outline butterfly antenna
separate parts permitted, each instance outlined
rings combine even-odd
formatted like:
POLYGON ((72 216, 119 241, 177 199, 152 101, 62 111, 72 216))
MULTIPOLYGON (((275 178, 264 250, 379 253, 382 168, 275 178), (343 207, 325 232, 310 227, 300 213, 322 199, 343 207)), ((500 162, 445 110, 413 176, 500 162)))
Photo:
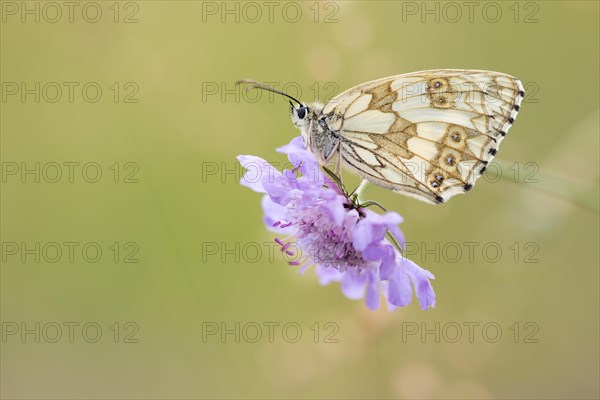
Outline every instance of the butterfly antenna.
POLYGON ((248 91, 254 89, 260 89, 272 92, 278 94, 282 95, 294 101, 301 107, 302 103, 293 97, 286 93, 282 91, 276 89, 272 87, 256 81, 248 79, 242 79, 235 82, 237 86, 238 85, 243 84, 247 84, 246 89, 248 91))

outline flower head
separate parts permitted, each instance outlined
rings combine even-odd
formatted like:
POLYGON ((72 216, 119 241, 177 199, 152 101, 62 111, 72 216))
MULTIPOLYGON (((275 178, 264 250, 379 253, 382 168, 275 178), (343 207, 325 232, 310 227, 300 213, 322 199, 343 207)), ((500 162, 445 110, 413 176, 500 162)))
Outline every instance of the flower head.
POLYGON ((268 228, 288 238, 283 240, 278 237, 274 240, 281 246, 281 251, 290 256, 297 254, 292 250, 300 248, 299 259, 289 262, 300 267, 300 272, 315 264, 320 283, 340 282, 342 292, 351 299, 366 298, 366 305, 371 309, 378 309, 381 292, 386 298, 390 308, 405 306, 412 301, 413 285, 422 309, 435 306, 435 294, 429 280, 435 277, 403 256, 386 237, 388 233, 394 242, 404 245, 404 237, 398 226, 403 217, 394 212, 379 214, 362 206, 349 197, 333 180, 323 173, 314 155, 304 147, 303 141, 300 136, 277 150, 286 155, 294 168, 280 172, 266 161, 258 157, 243 155, 237 157, 246 171, 241 184, 265 195, 262 201, 264 213, 264 222, 268 228), (296 237, 295 242, 286 242, 292 235, 296 237))

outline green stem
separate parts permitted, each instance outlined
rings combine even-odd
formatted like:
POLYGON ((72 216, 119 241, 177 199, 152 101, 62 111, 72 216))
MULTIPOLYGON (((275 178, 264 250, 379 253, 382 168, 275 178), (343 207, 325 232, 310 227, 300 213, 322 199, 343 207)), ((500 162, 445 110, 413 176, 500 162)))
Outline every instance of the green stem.
POLYGON ((552 196, 579 206, 596 213, 600 213, 600 204, 599 195, 600 189, 597 182, 595 183, 578 181, 571 176, 559 176, 558 174, 547 171, 539 170, 534 170, 530 173, 523 173, 517 164, 508 162, 503 160, 493 160, 500 166, 500 179, 520 185, 525 188, 548 194, 552 196), (514 173, 506 173, 506 171, 514 171, 514 173), (512 168, 516 165, 516 169, 512 168))

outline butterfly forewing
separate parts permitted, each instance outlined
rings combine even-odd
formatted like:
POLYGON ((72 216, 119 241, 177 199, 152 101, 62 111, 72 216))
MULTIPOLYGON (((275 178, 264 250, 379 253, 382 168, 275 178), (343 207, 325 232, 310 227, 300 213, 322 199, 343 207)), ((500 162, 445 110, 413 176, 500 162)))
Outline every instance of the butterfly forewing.
POLYGON ((520 81, 511 76, 497 72, 466 70, 430 70, 385 78, 361 84, 335 97, 323 108, 323 114, 335 118, 335 129, 340 137, 340 154, 344 166, 373 183, 428 202, 439 203, 470 189, 497 152, 499 145, 516 117, 525 93, 520 81))

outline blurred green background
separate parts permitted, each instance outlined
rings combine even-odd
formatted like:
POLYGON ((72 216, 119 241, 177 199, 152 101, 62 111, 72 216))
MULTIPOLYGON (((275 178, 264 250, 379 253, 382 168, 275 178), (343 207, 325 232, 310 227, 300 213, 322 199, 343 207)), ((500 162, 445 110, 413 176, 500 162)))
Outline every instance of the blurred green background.
POLYGON ((75 2, 71 10, 63 3, 2 1, 1 50, 2 263, 1 272, 1 398, 599 398, 599 223, 598 219, 599 111, 599 5, 594 1, 436 3, 379 1, 222 3, 193 1, 75 2), (403 310, 369 312, 362 301, 347 300, 336 285, 320 287, 312 270, 301 278, 272 248, 273 235, 264 229, 259 195, 239 185, 238 154, 254 154, 282 164, 286 159, 273 150, 296 136, 285 100, 264 95, 256 101, 233 86, 236 79, 249 78, 270 82, 307 101, 322 100, 359 83, 390 75, 435 68, 489 69, 511 74, 522 80, 528 92, 518 118, 500 152, 503 180, 486 175, 472 192, 436 207, 370 186, 367 196, 404 215, 403 231, 414 247, 410 258, 436 275, 437 308, 423 312, 415 301, 403 310), (239 334, 221 336, 221 324, 239 334), (263 335, 253 344, 258 325, 263 335))

